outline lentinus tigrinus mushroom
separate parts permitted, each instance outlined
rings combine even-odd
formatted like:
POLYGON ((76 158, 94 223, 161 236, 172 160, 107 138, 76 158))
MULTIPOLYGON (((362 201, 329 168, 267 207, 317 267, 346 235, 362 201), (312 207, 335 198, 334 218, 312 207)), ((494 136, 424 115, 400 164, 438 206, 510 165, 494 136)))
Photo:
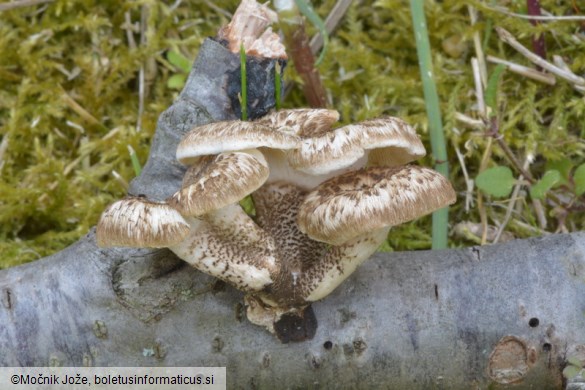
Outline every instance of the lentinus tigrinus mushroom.
POLYGON ((116 202, 104 212, 97 228, 98 243, 103 246, 165 246, 194 267, 227 282, 246 293, 247 314, 251 322, 264 326, 284 340, 291 339, 278 334, 278 322, 289 314, 303 316, 310 303, 327 296, 386 240, 390 227, 417 218, 454 202, 455 194, 447 179, 431 169, 406 164, 424 155, 425 150, 414 129, 398 118, 380 118, 332 129, 340 114, 332 110, 297 109, 278 111, 252 122, 232 121, 214 123, 194 128, 183 139, 177 148, 177 159, 188 166, 181 189, 164 202, 151 202, 137 197, 116 202), (247 215, 237 202, 251 194, 255 208, 255 217, 247 215))

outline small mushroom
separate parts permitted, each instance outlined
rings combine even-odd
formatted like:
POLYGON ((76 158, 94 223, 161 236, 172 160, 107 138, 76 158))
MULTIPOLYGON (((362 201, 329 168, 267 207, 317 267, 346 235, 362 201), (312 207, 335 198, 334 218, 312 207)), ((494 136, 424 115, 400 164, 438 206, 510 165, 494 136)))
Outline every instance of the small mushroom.
POLYGON ((306 301, 314 301, 324 298, 344 280, 384 242, 391 227, 412 220, 455 202, 456 194, 446 178, 434 170, 411 165, 404 167, 371 167, 346 173, 326 181, 306 196, 299 209, 298 216, 299 229, 313 239, 333 245, 320 262, 314 264, 308 271, 307 278, 313 281, 310 291, 306 291, 306 301))
POLYGON ((410 221, 454 202, 457 197, 448 180, 436 171, 426 168, 411 165, 402 167, 371 167, 349 172, 326 181, 306 196, 299 210, 298 219, 300 230, 316 240, 335 245, 340 245, 367 232, 410 221))
POLYGON ((168 199, 168 203, 182 214, 188 216, 199 216, 221 208, 229 204, 237 202, 260 187, 267 180, 269 173, 268 164, 262 153, 255 149, 245 151, 224 153, 213 156, 203 156, 198 163, 193 165, 186 172, 181 189, 168 199))
POLYGON ((256 122, 245 122, 237 120, 233 121, 216 122, 194 128, 179 143, 176 154, 178 160, 182 163, 188 165, 195 164, 202 156, 215 155, 220 153, 238 151, 264 147, 288 150, 298 146, 299 138, 293 135, 273 130, 269 127, 256 122))
POLYGON ((143 197, 130 197, 118 201, 108 206, 101 216, 96 229, 97 242, 99 246, 153 247, 158 248, 171 246, 180 242, 189 234, 190 229, 189 225, 178 211, 174 209, 164 202, 150 201, 143 197))
POLYGON ((302 140, 299 148, 288 152, 288 160, 292 168, 314 175, 320 175, 332 172, 339 173, 344 169, 349 167, 356 169, 365 166, 367 162, 371 165, 393 166, 402 165, 422 157, 426 154, 425 149, 414 129, 401 119, 393 117, 383 117, 345 126, 325 133, 319 136, 312 136, 302 140))

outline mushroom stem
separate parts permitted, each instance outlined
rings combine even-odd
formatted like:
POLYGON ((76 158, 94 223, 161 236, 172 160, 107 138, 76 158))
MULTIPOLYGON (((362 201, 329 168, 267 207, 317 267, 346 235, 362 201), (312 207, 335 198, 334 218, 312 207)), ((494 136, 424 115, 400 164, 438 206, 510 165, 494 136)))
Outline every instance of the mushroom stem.
POLYGON ((322 299, 328 295, 348 277, 354 272, 356 268, 372 255, 387 237, 390 227, 387 227, 369 232, 342 245, 331 247, 322 260, 322 261, 314 263, 312 267, 303 274, 304 280, 302 282, 307 284, 306 301, 311 302, 322 299))
POLYGON ((325 253, 328 247, 324 244, 313 240, 299 230, 296 221, 299 207, 303 200, 306 192, 297 186, 284 182, 277 182, 264 185, 252 195, 254 199, 256 212, 256 219, 259 226, 274 239, 277 255, 281 260, 279 273, 263 300, 272 305, 296 306, 305 302, 306 290, 305 274, 325 253))
POLYGON ((256 292, 273 283, 275 276, 279 274, 280 266, 276 252, 274 240, 263 232, 245 213, 238 204, 233 204, 199 218, 186 218, 190 225, 191 229, 188 237, 178 244, 169 247, 176 255, 197 269, 222 280, 245 292, 256 292))

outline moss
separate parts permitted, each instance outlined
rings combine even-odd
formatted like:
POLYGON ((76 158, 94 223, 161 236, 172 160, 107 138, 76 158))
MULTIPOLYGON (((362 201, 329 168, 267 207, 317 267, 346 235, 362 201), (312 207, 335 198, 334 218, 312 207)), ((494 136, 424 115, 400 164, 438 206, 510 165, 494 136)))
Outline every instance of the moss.
MULTIPOLYGON (((49 4, 1 12, 0 18, 0 136, 6 148, 0 155, 0 267, 6 267, 54 253, 88 232, 107 203, 124 195, 126 189, 111 174, 116 171, 128 182, 134 175, 127 148, 130 144, 144 165, 159 113, 170 105, 177 92, 166 85, 169 77, 181 71, 166 61, 166 50, 177 50, 192 61, 202 40, 227 22, 227 17, 202 1, 194 5, 187 2, 59 0, 49 4), (140 19, 141 6, 147 8, 146 43, 135 48, 129 44, 124 13, 128 13, 134 26, 140 19), (138 106, 138 72, 144 65, 147 88, 141 130, 137 132, 138 106)), ((450 155, 451 179, 460 196, 451 213, 451 222, 480 220, 476 206, 465 212, 463 199, 466 186, 454 146, 463 152, 466 169, 472 179, 477 175, 487 138, 483 131, 470 128, 456 120, 456 112, 478 119, 470 61, 474 53, 472 34, 477 31, 486 42, 485 53, 531 67, 527 60, 499 40, 495 32, 486 36, 486 26, 503 26, 529 48, 531 35, 544 32, 549 56, 561 55, 576 74, 585 73, 585 37, 579 22, 547 22, 533 27, 528 21, 503 15, 487 8, 491 1, 463 1, 425 2, 436 77, 450 155), (475 5, 482 13, 478 24, 471 27, 466 5, 475 5)), ((429 147, 428 128, 408 1, 378 0, 374 2, 353 2, 339 29, 331 36, 329 52, 319 70, 331 97, 331 106, 341 111, 343 124, 381 115, 397 115, 417 126, 425 144, 429 147)), ((568 159, 574 167, 585 162, 585 98, 561 79, 552 87, 506 71, 498 91, 499 132, 520 162, 529 154, 536 158, 528 169, 535 178, 543 176, 548 162, 568 159)), ((425 218, 392 230, 390 244, 396 250, 428 248, 430 244, 430 218, 425 218)), ((517 237, 536 235, 538 223, 526 190, 507 229, 517 237)), ((553 197, 543 201, 549 231, 577 229, 585 225, 585 212, 567 212, 563 220, 553 197)), ((496 225, 503 220, 509 199, 486 199, 489 224, 496 225)), ((570 3, 541 0, 542 7, 555 15, 573 14, 570 3)), ((294 88, 282 105, 295 108, 306 104, 299 88, 294 88)), ((512 166, 500 148, 495 144, 488 166, 503 165, 512 166)), ((324 17, 333 8, 334 0, 312 1, 318 13, 324 17)), ((559 199, 571 198, 570 184, 553 190, 559 199)), ((217 7, 233 12, 238 1, 213 1, 217 7)), ((451 246, 472 244, 463 237, 451 236, 451 246)), ((292 66, 288 66, 286 80, 299 82, 292 66)), ((508 3, 514 12, 523 12, 520 1, 508 3)), ((130 34, 138 44, 141 38, 135 28, 130 34)), ((434 165, 429 156, 420 163, 434 165)), ((565 204, 560 209, 572 210, 565 204)))

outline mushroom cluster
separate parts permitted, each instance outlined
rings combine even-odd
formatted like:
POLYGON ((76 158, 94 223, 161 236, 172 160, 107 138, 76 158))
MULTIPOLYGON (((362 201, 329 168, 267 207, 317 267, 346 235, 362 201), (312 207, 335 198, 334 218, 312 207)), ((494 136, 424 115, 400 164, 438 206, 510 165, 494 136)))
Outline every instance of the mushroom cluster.
POLYGON ((113 203, 103 213, 97 227, 97 241, 100 246, 167 247, 179 257, 201 271, 216 277, 246 293, 247 315, 249 320, 274 332, 274 325, 284 314, 301 313, 311 303, 327 296, 373 253, 386 238, 391 227, 429 213, 454 202, 456 197, 450 182, 436 171, 408 163, 425 155, 425 149, 413 128, 399 118, 385 117, 333 129, 340 115, 336 111, 321 109, 279 110, 252 122, 234 121, 217 122, 194 128, 181 141, 177 150, 177 159, 188 166, 181 189, 164 202, 151 201, 143 197, 130 197, 113 203), (249 216, 238 202, 249 195, 253 200, 255 215, 249 216))

